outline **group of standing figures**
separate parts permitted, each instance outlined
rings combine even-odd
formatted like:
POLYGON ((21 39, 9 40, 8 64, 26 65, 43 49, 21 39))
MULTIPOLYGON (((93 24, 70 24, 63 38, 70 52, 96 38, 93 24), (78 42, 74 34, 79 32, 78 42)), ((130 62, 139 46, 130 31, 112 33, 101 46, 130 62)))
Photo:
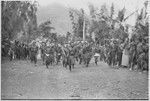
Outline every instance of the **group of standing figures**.
POLYGON ((126 66, 132 69, 135 65, 138 65, 138 68, 143 70, 144 69, 142 63, 144 62, 136 62, 138 61, 138 57, 136 55, 135 51, 132 51, 136 48, 131 44, 132 45, 126 45, 126 43, 124 43, 120 44, 119 42, 115 41, 109 42, 102 45, 96 44, 93 42, 81 42, 83 41, 71 42, 66 44, 52 43, 48 45, 46 43, 42 42, 40 46, 40 47, 36 45, 36 43, 29 45, 22 43, 16 41, 15 43, 11 45, 8 52, 11 62, 13 58, 14 59, 22 59, 29 60, 35 64, 36 66, 38 58, 39 59, 42 59, 43 65, 46 65, 47 69, 49 65, 58 64, 59 62, 62 63, 62 66, 67 68, 68 65, 69 67, 70 72, 75 66, 77 64, 83 64, 87 67, 88 67, 91 60, 94 56, 95 63, 97 66, 98 61, 102 61, 106 63, 111 66, 116 66, 114 65, 121 66, 123 65, 126 66), (126 52, 127 54, 126 50, 128 50, 128 58, 126 58, 124 59, 126 52), (127 65, 124 65, 124 60, 125 61, 129 61, 127 65))
POLYGON ((41 50, 41 55, 43 63, 44 64, 45 64, 48 69, 48 66, 54 64, 54 63, 57 64, 60 62, 62 62, 63 67, 66 67, 66 69, 68 65, 69 67, 70 72, 77 62, 80 64, 83 63, 87 66, 88 66, 90 61, 93 54, 93 50, 92 49, 91 44, 87 43, 88 44, 75 43, 72 43, 68 44, 63 44, 65 45, 57 44, 51 44, 50 46, 46 46, 46 44, 42 44, 40 48, 41 50))

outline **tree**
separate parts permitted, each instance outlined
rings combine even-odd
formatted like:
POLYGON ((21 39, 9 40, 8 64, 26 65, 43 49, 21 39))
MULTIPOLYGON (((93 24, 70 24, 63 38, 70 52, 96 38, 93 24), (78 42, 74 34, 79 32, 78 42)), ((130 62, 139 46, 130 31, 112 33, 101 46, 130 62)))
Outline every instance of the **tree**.
POLYGON ((72 29, 73 29, 73 33, 77 33, 77 23, 76 23, 74 14, 72 10, 70 10, 69 13, 70 18, 72 22, 72 26, 73 24, 72 29))
POLYGON ((111 8, 110 12, 111 10, 110 14, 110 17, 113 18, 114 12, 114 4, 112 2, 111 8))
POLYGON ((43 37, 47 37, 51 38, 55 37, 55 34, 51 32, 51 31, 55 29, 55 28, 51 26, 51 21, 47 20, 49 21, 46 21, 40 24, 38 28, 39 32, 41 33, 43 37))
POLYGON ((95 18, 96 17, 95 14, 95 9, 93 5, 94 4, 89 4, 88 8, 89 6, 89 9, 91 18, 95 18))
POLYGON ((108 10, 106 4, 103 4, 101 7, 99 16, 101 20, 101 16, 103 18, 106 18, 108 15, 108 10))
MULTIPOLYGON (((83 38, 83 22, 85 17, 84 14, 84 10, 82 9, 78 10, 74 9, 70 9, 70 17, 72 21, 73 26, 73 30, 74 34, 73 37, 83 38)), ((86 21, 87 23, 87 18, 86 21)))
POLYGON ((75 35, 78 37, 83 38, 83 26, 84 20, 83 16, 79 16, 78 20, 78 24, 77 31, 78 34, 75 35))
MULTIPOLYGON (((110 38, 110 34, 109 31, 110 33, 110 28, 111 28, 109 24, 109 20, 108 17, 109 19, 108 12, 107 8, 105 4, 104 3, 101 7, 100 12, 99 13, 93 12, 93 13, 97 16, 93 19, 91 19, 91 25, 90 23, 89 33, 93 33, 94 32, 96 40, 95 38, 95 40, 98 44, 99 43, 103 42, 106 38, 110 38), (94 19, 96 18, 100 18, 97 20, 98 19, 94 19)), ((88 8, 92 10, 89 11, 93 11, 91 8, 88 8)), ((92 17, 92 15, 90 16, 92 17)))
POLYGON ((148 19, 148 15, 146 14, 147 6, 146 7, 147 3, 146 5, 147 2, 145 2, 144 7, 141 9, 140 14, 137 15, 136 23, 135 28, 135 30, 133 34, 132 32, 131 42, 136 46, 136 50, 137 54, 136 53, 137 60, 137 64, 138 68, 143 70, 144 69, 148 70, 149 66, 148 65, 149 58, 147 57, 149 56, 148 53, 149 49, 148 36, 149 36, 148 33, 149 24, 148 19))
POLYGON ((118 19, 121 23, 124 19, 125 13, 125 6, 123 9, 118 12, 118 19))
POLYGON ((23 1, 2 1, 1 6, 2 4, 2 39, 4 40, 8 38, 9 40, 13 40, 18 38, 17 35, 18 37, 17 33, 21 32, 26 33, 23 35, 27 36, 31 34, 31 30, 36 29, 37 25, 36 17, 37 7, 37 2, 23 1))

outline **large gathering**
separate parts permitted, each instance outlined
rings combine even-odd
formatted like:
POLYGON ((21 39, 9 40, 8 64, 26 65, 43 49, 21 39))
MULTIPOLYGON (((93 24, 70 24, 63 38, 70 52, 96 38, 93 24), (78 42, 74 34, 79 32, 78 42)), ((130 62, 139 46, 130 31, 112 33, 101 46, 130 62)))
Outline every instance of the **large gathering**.
MULTIPOLYGON (((148 39, 143 39, 135 40, 133 37, 132 39, 118 40, 105 40, 103 44, 98 44, 94 42, 80 41, 71 42, 63 44, 57 42, 55 43, 48 42, 50 43, 42 42, 41 43, 37 42, 33 42, 29 45, 18 41, 14 41, 14 43, 10 42, 9 47, 7 51, 10 61, 18 59, 29 60, 36 65, 38 59, 40 59, 43 61, 43 65, 44 65, 48 68, 49 65, 61 63, 63 67, 67 67, 68 65, 70 72, 73 67, 74 69, 75 64, 84 64, 87 68, 91 60, 94 56, 94 59, 96 66, 99 61, 102 61, 106 63, 111 66, 124 66, 132 70, 135 65, 138 69, 143 70, 148 70, 148 43, 148 39)), ((1 52, 5 54, 3 55, 7 55, 5 53, 4 47, 1 52)))
POLYGON ((149 79, 148 75, 149 69, 149 1, 147 0, 91 0, 42 0, 20 1, 5 1, 1 1, 1 100, 65 100, 63 101, 76 99, 81 100, 91 100, 95 99, 102 100, 148 100, 149 96, 148 83, 149 79))

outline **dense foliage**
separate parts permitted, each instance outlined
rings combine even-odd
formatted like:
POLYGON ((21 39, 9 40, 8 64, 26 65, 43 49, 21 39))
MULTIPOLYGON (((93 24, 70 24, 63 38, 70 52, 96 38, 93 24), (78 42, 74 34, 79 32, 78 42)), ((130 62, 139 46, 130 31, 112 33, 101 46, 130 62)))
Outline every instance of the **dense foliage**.
MULTIPOLYGON (((2 10, 2 14, 1 12, 2 16, 2 41, 7 39, 12 40, 17 39, 19 37, 18 33, 24 33, 21 35, 24 35, 28 40, 28 38, 32 33, 33 30, 36 30, 37 26, 37 20, 36 16, 37 8, 37 2, 23 1, 3 1, 1 2, 2 10)), ((26 41, 28 41, 27 39, 26 41)))
POLYGON ((73 36, 76 40, 76 38, 81 39, 83 38, 83 30, 85 27, 85 31, 87 34, 87 27, 89 23, 89 19, 87 18, 85 13, 83 9, 81 9, 79 10, 70 8, 69 10, 69 14, 71 15, 69 15, 72 22, 73 28, 72 27, 73 31, 73 36))
MULTIPOLYGON (((148 2, 146 1, 144 4, 144 6, 141 10, 139 14, 138 13, 137 11, 141 9, 136 10, 136 11, 131 13, 130 15, 126 15, 126 10, 124 6, 121 10, 119 10, 116 17, 114 17, 114 15, 116 12, 114 6, 114 4, 112 4, 110 8, 110 12, 109 13, 107 7, 104 3, 100 8, 100 9, 95 8, 92 4, 89 4, 90 17, 85 14, 84 15, 90 22, 91 23, 87 23, 88 28, 88 32, 86 32, 86 39, 89 37, 90 39, 93 34, 96 36, 94 37, 95 43, 103 45, 107 41, 105 40, 109 40, 109 44, 112 42, 110 41, 116 40, 120 43, 126 42, 124 41, 127 39, 129 39, 124 48, 126 47, 129 51, 130 55, 130 57, 134 56, 138 67, 139 68, 144 68, 148 69, 148 49, 149 51, 148 42, 148 30, 149 26, 148 21, 148 17, 147 12, 146 14, 148 2), (138 14, 137 19, 135 26, 131 26, 125 23, 133 14, 138 14), (130 29, 133 31, 129 32, 129 30, 130 29), (91 34, 88 36, 87 33, 91 34), (131 38, 130 36, 131 34, 131 38)), ((74 19, 70 19, 73 21, 74 26, 74 34, 79 37, 82 38, 83 32, 83 24, 84 18, 82 13, 80 13, 79 12, 78 17, 75 25, 75 21, 74 19)), ((77 11, 72 11, 73 13, 71 14, 81 11, 75 10, 77 11)), ((74 17, 73 15, 70 16, 74 17)))

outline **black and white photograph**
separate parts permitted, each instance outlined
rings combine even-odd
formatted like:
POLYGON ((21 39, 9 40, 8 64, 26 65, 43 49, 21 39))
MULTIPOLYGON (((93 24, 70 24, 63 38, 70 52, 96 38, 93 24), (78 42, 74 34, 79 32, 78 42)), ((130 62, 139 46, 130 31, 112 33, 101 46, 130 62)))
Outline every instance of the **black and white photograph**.
POLYGON ((66 101, 78 100, 91 101, 97 100, 102 101, 130 100, 131 101, 149 101, 149 20, 150 2, 147 0, 29 0, 31 1, 23 0, 12 1, 6 0, 2 0, 0 6, 1 4, 1 100, 7 101, 11 100, 40 101, 57 101, 61 100, 66 101))

